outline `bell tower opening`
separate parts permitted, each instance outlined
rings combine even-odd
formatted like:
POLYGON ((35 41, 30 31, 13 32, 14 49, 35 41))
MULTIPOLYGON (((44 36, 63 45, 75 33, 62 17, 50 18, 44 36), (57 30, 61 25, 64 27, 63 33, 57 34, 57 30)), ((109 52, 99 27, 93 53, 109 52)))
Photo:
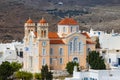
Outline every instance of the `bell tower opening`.
POLYGON ((44 18, 42 18, 37 25, 38 38, 40 39, 47 38, 48 38, 48 24, 44 18))
POLYGON ((29 18, 24 25, 25 31, 24 41, 28 42, 29 40, 30 31, 31 32, 35 32, 35 24, 31 18, 29 18))

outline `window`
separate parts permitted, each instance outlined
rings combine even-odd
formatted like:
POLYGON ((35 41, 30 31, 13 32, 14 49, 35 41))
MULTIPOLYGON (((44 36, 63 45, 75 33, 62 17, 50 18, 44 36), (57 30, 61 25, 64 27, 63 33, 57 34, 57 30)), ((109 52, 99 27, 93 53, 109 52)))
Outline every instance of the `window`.
POLYGON ((65 30, 65 27, 63 27, 63 32, 67 32, 65 30))
POLYGON ((70 53, 72 50, 72 42, 70 42, 70 53))
POLYGON ((44 47, 42 50, 42 54, 45 55, 46 53, 46 49, 44 47))
POLYGON ((81 52, 82 54, 83 50, 83 43, 81 42, 79 42, 79 52, 81 52))
POLYGON ((32 46, 32 42, 33 42, 32 36, 29 36, 29 45, 32 46))
POLYGON ((42 29, 41 34, 41 36, 42 38, 44 33, 42 29))
POLYGON ((71 31, 72 33, 73 29, 71 26, 71 31))
POLYGON ((63 59, 61 57, 60 59, 60 64, 62 64, 63 63, 63 59))
POLYGON ((109 58, 109 63, 111 63, 111 58, 109 58))
POLYGON ((116 50, 116 52, 119 52, 119 50, 116 50))
POLYGON ((32 67, 33 63, 32 65, 33 61, 33 59, 31 55, 29 58, 30 63, 29 61, 30 65, 28 66, 32 67))
POLYGON ((44 46, 46 46, 46 41, 43 41, 42 44, 44 46))
POLYGON ((46 63, 46 61, 44 57, 42 60, 42 65, 45 65, 46 63))
POLYGON ((23 57, 23 53, 24 52, 20 51, 20 55, 19 55, 22 59, 23 57))
POLYGON ((79 30, 79 28, 77 26, 76 29, 77 33, 79 30))
POLYGON ((10 55, 12 52, 9 52, 10 55))
POLYGON ((79 53, 81 49, 81 42, 79 42, 79 53))
POLYGON ((79 62, 77 57, 75 57, 73 58, 73 62, 79 63, 77 62, 79 62))
POLYGON ((60 48, 59 50, 59 54, 62 55, 63 53, 63 48, 60 48))
POLYGON ((74 41, 74 51, 77 51, 77 39, 79 38, 75 38, 74 41))
POLYGON ((100 32, 98 32, 98 35, 100 35, 100 32))
POLYGON ((50 55, 53 55, 53 48, 50 48, 50 55))
POLYGON ((52 64, 52 58, 50 58, 50 64, 52 64))
POLYGON ((46 30, 44 30, 44 37, 46 37, 46 30))
POLYGON ((86 78, 85 76, 84 80, 88 80, 87 76, 86 78))

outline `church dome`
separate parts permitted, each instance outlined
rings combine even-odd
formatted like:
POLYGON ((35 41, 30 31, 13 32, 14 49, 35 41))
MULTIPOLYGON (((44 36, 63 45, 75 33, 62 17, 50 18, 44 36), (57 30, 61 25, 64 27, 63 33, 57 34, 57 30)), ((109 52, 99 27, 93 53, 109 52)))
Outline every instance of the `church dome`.
POLYGON ((76 21, 72 18, 65 18, 61 20, 58 24, 59 25, 78 25, 77 21, 76 21))
POLYGON ((30 17, 26 22, 27 23, 33 23, 33 21, 30 17))
POLYGON ((43 18, 38 22, 43 24, 46 23, 47 23, 45 19, 43 18))

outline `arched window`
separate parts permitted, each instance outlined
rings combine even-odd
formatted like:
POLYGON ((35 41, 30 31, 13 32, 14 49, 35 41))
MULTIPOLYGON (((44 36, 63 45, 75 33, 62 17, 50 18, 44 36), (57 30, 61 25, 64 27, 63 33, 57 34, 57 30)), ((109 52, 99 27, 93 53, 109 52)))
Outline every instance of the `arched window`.
POLYGON ((42 65, 45 65, 46 63, 46 62, 45 58, 42 58, 42 65))
POLYGON ((46 37, 46 30, 44 30, 44 37, 46 37))
POLYGON ((83 47, 83 42, 81 40, 79 43, 79 52, 82 53, 84 48, 83 47))
POLYGON ((77 42, 78 38, 75 38, 74 41, 74 51, 77 51, 77 42))
POLYGON ((43 37, 44 33, 42 29, 41 33, 41 37, 43 37))
POLYGON ((73 30, 72 26, 70 31, 72 32, 73 30))
POLYGON ((75 57, 73 58, 73 62, 74 62, 78 63, 79 61, 77 57, 75 57))
POLYGON ((63 27, 63 32, 66 32, 65 27, 63 27))
POLYGON ((70 52, 72 52, 72 42, 70 42, 70 52))
POLYGON ((29 37, 29 44, 31 47, 33 40, 31 34, 29 37))
POLYGON ((77 33, 79 30, 79 28, 77 26, 76 29, 77 33))

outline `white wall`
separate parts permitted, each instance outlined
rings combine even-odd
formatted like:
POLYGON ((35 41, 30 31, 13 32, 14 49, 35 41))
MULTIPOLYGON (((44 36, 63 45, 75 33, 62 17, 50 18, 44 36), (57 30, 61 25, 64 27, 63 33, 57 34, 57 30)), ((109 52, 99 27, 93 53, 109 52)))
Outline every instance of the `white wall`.
POLYGON ((2 53, 2 56, 0 58, 0 64, 5 61, 14 62, 18 61, 18 62, 22 63, 22 57, 21 59, 18 55, 17 57, 16 48, 17 48, 19 54, 20 49, 21 50, 23 50, 23 44, 20 42, 13 42, 11 43, 1 43, 0 46, 0 53, 2 53))
POLYGON ((89 79, 90 80, 90 78, 93 78, 96 80, 119 80, 120 78, 120 73, 119 75, 120 71, 120 70, 88 70, 90 71, 80 72, 75 72, 73 73, 73 77, 71 78, 67 78, 64 80, 82 80, 83 79, 84 80, 85 76, 87 78, 89 78, 89 79))

